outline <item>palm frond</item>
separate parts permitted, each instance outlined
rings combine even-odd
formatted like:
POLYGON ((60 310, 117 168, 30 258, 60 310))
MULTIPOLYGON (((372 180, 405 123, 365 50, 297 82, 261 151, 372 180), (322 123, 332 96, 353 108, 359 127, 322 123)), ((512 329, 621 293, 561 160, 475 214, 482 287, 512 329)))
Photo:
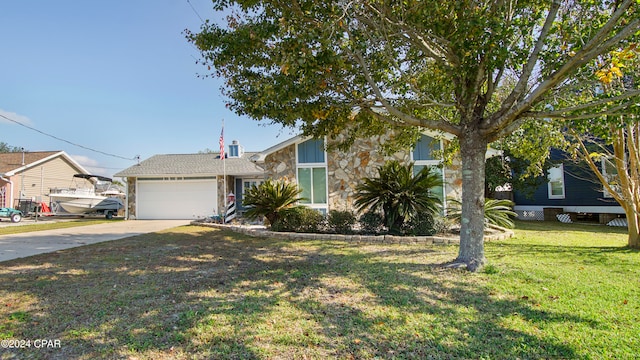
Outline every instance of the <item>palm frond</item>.
POLYGON ((437 195, 433 193, 432 189, 442 185, 441 177, 435 173, 428 167, 423 168, 419 173, 413 175, 413 164, 403 165, 396 161, 390 161, 378 168, 378 177, 365 179, 363 183, 356 187, 356 198, 355 205, 360 213, 367 210, 376 211, 382 211, 384 215, 384 221, 391 231, 399 231, 402 224, 416 214, 423 212, 434 213, 438 212, 441 202, 437 195))
MULTIPOLYGON (((487 223, 506 228, 513 228, 515 225, 512 218, 517 217, 517 214, 512 209, 514 204, 512 201, 504 199, 485 199, 484 216, 486 224, 487 223)), ((447 218, 459 224, 461 220, 461 211, 462 205, 460 201, 456 199, 449 198, 448 201, 449 206, 447 208, 447 218)))
POLYGON ((243 201, 243 206, 248 207, 244 215, 250 219, 255 219, 263 216, 266 217, 270 224, 273 224, 277 218, 279 211, 293 206, 304 198, 298 196, 303 191, 294 184, 279 180, 268 179, 263 183, 258 185, 254 185, 244 194, 243 201))

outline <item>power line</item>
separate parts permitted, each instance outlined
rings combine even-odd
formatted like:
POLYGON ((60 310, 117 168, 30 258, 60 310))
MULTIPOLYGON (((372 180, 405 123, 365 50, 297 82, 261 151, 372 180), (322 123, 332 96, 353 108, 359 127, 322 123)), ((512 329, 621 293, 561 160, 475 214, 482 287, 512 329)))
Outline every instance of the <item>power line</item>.
POLYGON ((134 160, 137 158, 129 158, 109 153, 98 150, 81 145, 61 138, 51 134, 49 134, 35 128, 31 127, 16 120, 10 118, 0 113, 0 117, 24 127, 37 132, 41 134, 72 145, 78 147, 94 152, 102 154, 108 156, 121 159, 128 160, 134 160))
POLYGON ((203 24, 205 23, 205 22, 193 5, 191 4, 190 0, 186 0, 189 5, 194 12, 196 14, 203 24))

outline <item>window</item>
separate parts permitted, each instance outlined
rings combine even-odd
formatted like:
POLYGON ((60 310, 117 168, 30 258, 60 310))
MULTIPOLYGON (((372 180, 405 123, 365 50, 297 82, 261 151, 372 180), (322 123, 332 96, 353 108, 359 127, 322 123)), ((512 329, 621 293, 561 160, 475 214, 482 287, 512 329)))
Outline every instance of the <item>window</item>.
MULTIPOLYGON (((411 158, 414 163, 414 170, 413 168, 414 175, 421 171, 426 166, 432 167, 431 171, 436 173, 441 176, 444 185, 445 177, 444 168, 435 167, 441 164, 441 158, 434 153, 442 149, 441 141, 425 135, 422 135, 420 139, 411 153, 411 158)), ((439 197, 443 207, 443 209, 446 208, 445 188, 443 186, 432 189, 433 193, 439 197)))
POLYGON ((242 181, 243 187, 241 193, 243 194, 247 191, 253 186, 257 186, 261 185, 264 181, 263 179, 243 179, 242 181))
POLYGON ((244 153, 244 148, 235 140, 233 140, 232 144, 229 145, 229 152, 227 156, 231 158, 235 158, 242 157, 244 153))
MULTIPOLYGON (((445 200, 444 193, 444 187, 442 186, 437 186, 439 187, 432 188, 430 192, 434 194, 439 198, 443 205, 445 200)), ((442 168, 435 167, 431 166, 431 172, 436 174, 440 176, 441 179, 443 179, 443 185, 444 183, 444 172, 442 168)), ((413 172, 414 176, 420 172, 425 166, 430 166, 428 165, 414 165, 413 172)))
POLYGON ((326 213, 328 204, 326 156, 324 146, 324 140, 311 139, 297 145, 297 177, 298 185, 302 190, 301 197, 306 198, 301 203, 326 213))
POLYGON ((297 145, 298 154, 298 164, 307 164, 314 163, 325 164, 325 157, 324 140, 320 139, 311 139, 297 145))
POLYGON ((439 163, 441 159, 435 157, 433 152, 441 150, 441 145, 440 141, 423 134, 413 150, 412 155, 413 161, 435 161, 439 163))
POLYGON ((548 170, 548 195, 549 199, 564 199, 565 197, 564 169, 563 164, 556 165, 558 166, 553 167, 548 170))

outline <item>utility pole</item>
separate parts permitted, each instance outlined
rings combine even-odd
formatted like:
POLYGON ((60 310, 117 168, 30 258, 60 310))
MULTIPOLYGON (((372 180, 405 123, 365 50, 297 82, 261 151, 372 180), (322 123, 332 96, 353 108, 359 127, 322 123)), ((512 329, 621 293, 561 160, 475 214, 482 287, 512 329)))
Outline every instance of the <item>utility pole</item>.
POLYGON ((21 147, 22 155, 22 160, 21 167, 22 165, 21 182, 21 191, 20 193, 19 200, 22 200, 24 196, 24 191, 25 191, 24 187, 24 183, 25 169, 24 170, 25 162, 25 148, 23 147, 21 147))

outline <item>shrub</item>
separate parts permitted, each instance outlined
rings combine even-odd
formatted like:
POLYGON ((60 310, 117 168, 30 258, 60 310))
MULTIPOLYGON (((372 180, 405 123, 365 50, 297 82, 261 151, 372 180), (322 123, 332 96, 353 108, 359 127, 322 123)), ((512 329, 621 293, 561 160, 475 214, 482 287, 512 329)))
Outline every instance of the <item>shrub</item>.
POLYGON ((415 236, 430 236, 435 234, 434 223, 434 217, 429 213, 421 213, 413 216, 405 225, 405 234, 415 236))
POLYGON ((280 211, 276 221, 271 226, 271 230, 282 232, 317 232, 320 230, 324 217, 321 213, 316 210, 303 206, 297 206, 289 208, 280 211))
POLYGON ((370 209, 376 211, 382 210, 384 214, 384 223, 389 229, 390 233, 400 234, 404 223, 416 214, 426 212, 434 214, 438 212, 441 201, 432 191, 434 187, 442 186, 442 178, 428 167, 422 168, 420 172, 414 175, 413 164, 404 166, 397 161, 389 161, 383 166, 378 168, 378 177, 364 179, 364 183, 357 186, 355 203, 359 211, 370 209))
POLYGON ((373 211, 368 211, 361 215, 358 221, 362 232, 366 234, 376 234, 381 232, 383 228, 383 217, 380 213, 373 211))
POLYGON ((350 211, 346 211, 330 210, 327 220, 327 223, 329 230, 339 234, 348 234, 352 232, 353 225, 356 223, 356 218, 354 214, 350 211))
POLYGON ((299 197, 302 190, 298 189, 297 185, 280 180, 267 179, 265 182, 259 185, 253 185, 250 189, 245 192, 243 199, 243 205, 248 208, 244 215, 250 219, 256 219, 264 216, 271 226, 277 221, 279 213, 288 208, 292 207, 297 202, 303 199, 299 197))
POLYGON ((445 234, 450 232, 453 226, 453 221, 443 216, 437 216, 433 218, 433 224, 434 234, 445 234))

